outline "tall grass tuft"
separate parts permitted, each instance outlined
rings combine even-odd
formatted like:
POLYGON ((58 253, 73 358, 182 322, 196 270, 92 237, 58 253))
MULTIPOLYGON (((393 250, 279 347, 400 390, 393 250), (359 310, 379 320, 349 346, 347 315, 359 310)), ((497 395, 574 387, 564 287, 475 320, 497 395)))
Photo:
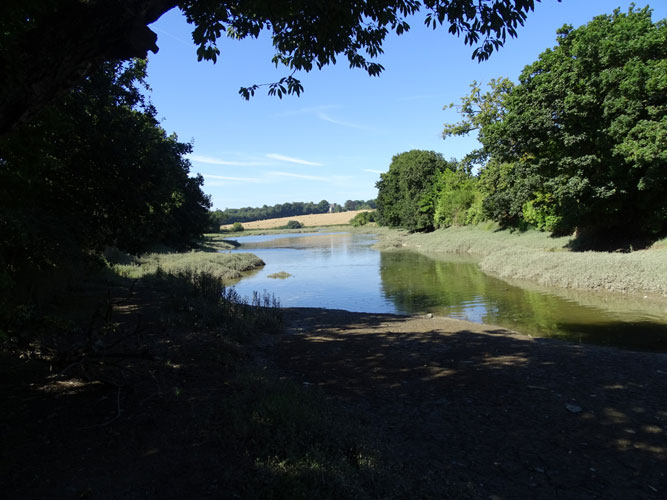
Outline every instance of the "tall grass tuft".
POLYGON ((282 315, 279 302, 272 294, 255 292, 249 300, 239 296, 235 289, 225 287, 223 279, 208 272, 189 269, 166 272, 159 267, 153 275, 143 277, 151 285, 167 293, 167 298, 164 304, 164 320, 167 324, 184 326, 196 329, 214 329, 220 334, 239 340, 243 340, 256 333, 276 333, 282 329, 282 315))

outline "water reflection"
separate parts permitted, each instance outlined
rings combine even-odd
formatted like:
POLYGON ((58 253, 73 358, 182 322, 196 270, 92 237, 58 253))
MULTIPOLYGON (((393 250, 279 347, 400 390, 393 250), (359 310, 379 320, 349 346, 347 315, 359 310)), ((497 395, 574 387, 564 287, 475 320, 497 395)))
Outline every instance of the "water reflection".
POLYGON ((503 326, 521 332, 543 337, 556 337, 583 342, 625 346, 640 349, 653 349, 667 351, 667 318, 656 315, 654 311, 637 311, 637 304, 625 297, 626 310, 614 310, 586 305, 556 294, 519 287, 485 274, 472 262, 435 260, 424 255, 407 252, 381 253, 381 275, 384 294, 393 300, 399 312, 408 314, 421 311, 426 311, 466 320, 503 326))
POLYGON ((253 290, 266 290, 276 295, 284 306, 322 307, 364 312, 383 312, 414 314, 429 312, 481 323, 494 324, 536 336, 565 338, 570 340, 643 349, 667 351, 667 318, 665 301, 650 304, 624 297, 538 288, 529 284, 511 283, 484 274, 473 260, 453 256, 436 258, 407 251, 379 252, 370 247, 374 240, 371 236, 342 233, 324 233, 238 238, 243 245, 237 251, 251 251, 268 263, 263 269, 238 283, 237 290, 243 295, 250 295, 253 290), (291 273, 291 277, 284 280, 271 279, 267 276, 280 271, 291 273))

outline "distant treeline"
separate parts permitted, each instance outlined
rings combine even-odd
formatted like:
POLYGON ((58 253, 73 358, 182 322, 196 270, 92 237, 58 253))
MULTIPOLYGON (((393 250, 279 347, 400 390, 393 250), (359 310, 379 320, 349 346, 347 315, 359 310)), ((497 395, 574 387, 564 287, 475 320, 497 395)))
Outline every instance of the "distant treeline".
POLYGON ((326 200, 323 200, 318 203, 310 202, 290 202, 269 206, 265 205, 261 207, 247 207, 235 209, 217 210, 211 212, 210 216, 214 227, 226 224, 231 224, 235 222, 247 222, 259 220, 313 214, 333 212, 338 212, 376 208, 376 204, 375 200, 348 200, 342 205, 335 203, 330 203, 326 200))

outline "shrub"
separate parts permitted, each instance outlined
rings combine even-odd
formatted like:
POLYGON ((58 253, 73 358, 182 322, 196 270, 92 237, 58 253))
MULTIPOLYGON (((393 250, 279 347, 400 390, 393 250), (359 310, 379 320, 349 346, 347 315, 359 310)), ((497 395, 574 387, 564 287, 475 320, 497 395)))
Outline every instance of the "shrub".
POLYGON ((243 225, 239 222, 235 222, 232 227, 232 231, 237 232, 245 231, 243 225))
POLYGON ((534 199, 527 202, 522 206, 522 210, 523 220, 541 230, 557 233, 562 219, 557 213, 557 208, 555 204, 554 198, 551 193, 544 194, 538 193, 534 199))
POLYGON ((375 215, 375 211, 364 212, 358 213, 355 217, 350 220, 350 224, 354 227, 358 227, 363 226, 371 222, 375 222, 376 218, 375 215))
POLYGON ((303 224, 300 222, 296 220, 291 220, 287 222, 286 227, 288 229, 299 229, 303 227, 303 224))
POLYGON ((448 169, 439 174, 436 184, 436 197, 434 222, 437 227, 445 228, 454 225, 458 226, 477 223, 483 220, 482 200, 483 196, 478 187, 478 179, 461 170, 456 171, 448 169))

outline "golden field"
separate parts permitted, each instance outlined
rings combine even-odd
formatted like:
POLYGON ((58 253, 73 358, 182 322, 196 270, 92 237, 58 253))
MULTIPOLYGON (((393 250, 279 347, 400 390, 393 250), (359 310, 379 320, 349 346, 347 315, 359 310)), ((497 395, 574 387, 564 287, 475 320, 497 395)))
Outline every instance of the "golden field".
MULTIPOLYGON (((350 220, 355 217, 358 213, 370 211, 368 210, 357 210, 337 213, 315 214, 268 219, 242 223, 245 229, 271 229, 287 225, 287 221, 294 220, 298 221, 305 227, 311 227, 349 224, 350 220)), ((232 224, 221 225, 221 229, 231 229, 232 224)))

